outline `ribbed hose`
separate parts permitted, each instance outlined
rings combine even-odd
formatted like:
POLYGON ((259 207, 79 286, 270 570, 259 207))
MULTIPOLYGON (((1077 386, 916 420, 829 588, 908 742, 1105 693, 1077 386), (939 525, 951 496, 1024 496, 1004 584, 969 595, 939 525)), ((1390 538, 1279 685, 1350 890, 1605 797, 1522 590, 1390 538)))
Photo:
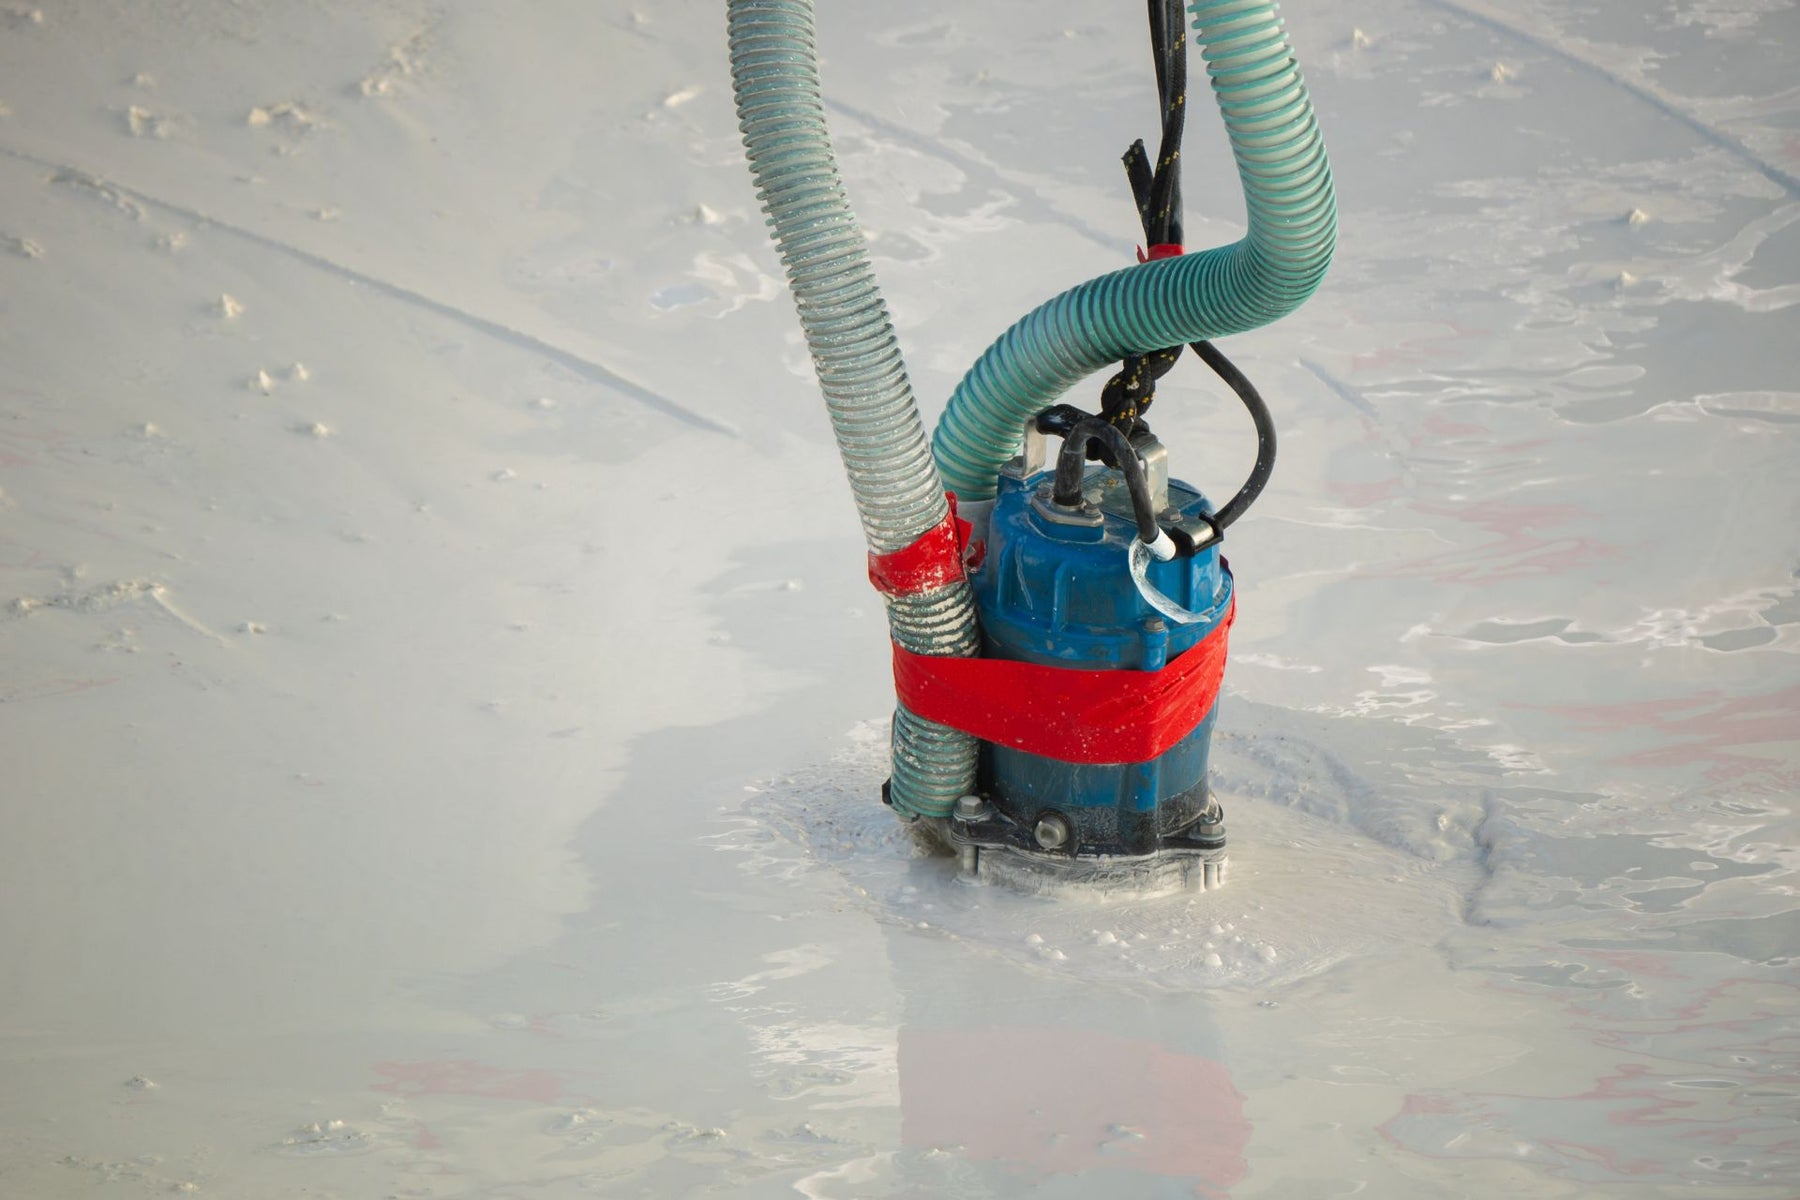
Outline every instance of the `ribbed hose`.
MULTIPOLYGON (((868 543, 876 554, 903 549, 943 521, 948 510, 897 342, 831 150, 818 77, 812 0, 728 0, 728 34, 737 111, 749 163, 784 266, 868 543)), ((905 814, 941 817, 974 788, 977 746, 972 738, 917 717, 901 706, 895 714, 890 799, 905 814)), ((966 582, 888 601, 892 635, 901 646, 920 654, 971 656, 980 648, 973 599, 966 582)))
POLYGON ((1024 423, 1084 377, 1131 355, 1247 331, 1286 316, 1312 294, 1326 273, 1335 245, 1335 202, 1327 158, 1311 104, 1276 6, 1271 0, 1200 0, 1190 6, 1195 33, 1222 114, 1246 198, 1248 227, 1245 238, 1227 246, 1120 270, 1071 289, 1033 311, 1004 333, 980 358, 954 391, 932 441, 937 464, 947 485, 966 501, 993 497, 998 467, 1018 452, 1024 423))

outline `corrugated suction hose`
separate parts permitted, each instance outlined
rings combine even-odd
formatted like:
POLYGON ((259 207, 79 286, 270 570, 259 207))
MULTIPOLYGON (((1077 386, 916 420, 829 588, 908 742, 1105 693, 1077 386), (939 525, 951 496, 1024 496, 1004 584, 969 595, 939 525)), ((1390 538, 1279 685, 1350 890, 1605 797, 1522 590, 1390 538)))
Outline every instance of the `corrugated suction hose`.
MULTIPOLYGON (((739 121, 750 165, 782 259, 871 552, 884 555, 908 546, 944 520, 948 512, 944 489, 933 461, 897 341, 831 150, 818 76, 811 0, 729 0, 728 13, 731 65, 739 121)), ((901 706, 895 714, 890 798, 898 810, 911 815, 947 817, 957 798, 974 790, 977 746, 969 736, 918 718, 901 706)), ((966 582, 887 600, 893 638, 917 654, 972 656, 980 649, 973 598, 966 582)))

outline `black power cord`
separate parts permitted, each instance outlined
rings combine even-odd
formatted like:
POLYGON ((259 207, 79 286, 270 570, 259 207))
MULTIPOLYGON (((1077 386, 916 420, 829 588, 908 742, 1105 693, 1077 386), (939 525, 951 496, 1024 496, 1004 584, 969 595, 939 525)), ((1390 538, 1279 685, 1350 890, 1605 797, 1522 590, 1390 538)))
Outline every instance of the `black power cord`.
MULTIPOLYGON (((1162 119, 1161 141, 1153 167, 1141 138, 1135 141, 1122 158, 1150 253, 1166 246, 1179 247, 1183 240, 1180 181, 1180 146, 1184 130, 1187 75, 1186 26, 1182 0, 1148 0, 1149 25, 1162 119)), ((1212 520, 1214 539, 1247 510, 1263 490, 1273 470, 1277 441, 1272 417, 1262 397, 1250 380, 1213 344, 1204 340, 1191 343, 1192 350, 1233 390, 1251 417, 1259 439, 1256 461, 1246 482, 1212 520)), ((1127 358, 1101 391, 1102 418, 1128 436, 1139 430, 1144 413, 1154 400, 1156 382, 1178 362, 1183 347, 1178 346, 1127 358)), ((1097 457, 1098 444, 1089 453, 1097 457)))
POLYGON ((1124 432, 1101 417, 1085 415, 1062 434, 1064 440, 1055 471, 1052 499, 1059 505, 1072 508, 1082 504, 1085 464, 1092 442, 1102 442, 1110 454, 1110 465, 1120 470, 1126 481, 1140 538, 1147 544, 1157 541, 1161 532, 1143 463, 1124 432))
MULTIPOLYGON (((1186 27, 1181 0, 1148 0, 1152 47, 1162 121, 1157 157, 1153 167, 1142 139, 1135 140, 1122 158, 1150 253, 1163 246, 1179 246, 1183 239, 1179 162, 1184 125, 1187 76, 1186 27)), ((1128 434, 1136 431, 1142 415, 1154 400, 1156 383, 1177 364, 1183 348, 1177 346, 1127 358, 1102 390, 1101 411, 1107 420, 1128 434)))
POLYGON ((1258 439, 1257 456, 1250 474, 1235 494, 1212 518, 1213 527, 1220 533, 1239 518, 1261 494, 1273 471, 1277 445, 1276 433, 1271 413, 1256 387, 1232 362, 1209 341, 1198 341, 1190 345, 1193 350, 1237 395, 1252 419, 1258 439))

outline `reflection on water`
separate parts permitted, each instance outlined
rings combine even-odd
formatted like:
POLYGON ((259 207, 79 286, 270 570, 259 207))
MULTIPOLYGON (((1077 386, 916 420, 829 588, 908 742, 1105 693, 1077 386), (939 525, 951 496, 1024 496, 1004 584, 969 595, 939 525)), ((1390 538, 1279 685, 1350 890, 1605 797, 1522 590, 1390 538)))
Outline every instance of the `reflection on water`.
MULTIPOLYGON (((1188 1194, 1223 1193, 1243 1178, 1251 1127, 1243 1112, 1243 1099, 1222 1062, 1152 1040, 1057 1024, 1035 1028, 1015 1023, 996 1027, 937 1030, 909 1025, 901 1033, 899 1063, 902 1092, 902 1146, 911 1151, 948 1152, 967 1162, 1008 1164, 1017 1179, 1037 1181, 1059 1174, 1087 1174, 1100 1187, 1133 1187, 1155 1179, 1181 1181, 1188 1194)), ((1030 1018, 1003 1008, 997 1015, 1025 1021, 1030 1018)), ((1162 1038, 1179 1043, 1185 1039, 1171 1029, 1162 1038)))

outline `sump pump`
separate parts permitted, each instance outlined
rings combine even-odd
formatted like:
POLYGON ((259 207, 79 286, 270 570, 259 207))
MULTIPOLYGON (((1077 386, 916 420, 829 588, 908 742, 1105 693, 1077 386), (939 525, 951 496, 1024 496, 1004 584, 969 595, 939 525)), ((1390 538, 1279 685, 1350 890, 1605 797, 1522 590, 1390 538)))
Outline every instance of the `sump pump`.
POLYGON ((1146 244, 1136 266, 1078 285, 1028 314, 991 345, 955 389, 928 448, 898 345, 832 155, 819 87, 811 0, 727 0, 733 83, 747 154, 785 266, 870 549, 870 577, 888 602, 898 697, 887 804, 959 855, 967 871, 1036 887, 1062 882, 1213 887, 1224 880, 1224 815, 1207 788, 1207 760, 1235 595, 1219 542, 1268 480, 1276 439, 1262 397, 1210 340, 1258 327, 1291 312, 1319 286, 1335 247, 1335 203, 1324 145, 1284 28, 1272 0, 1196 0, 1189 11, 1246 196, 1247 235, 1236 243, 1187 254, 1182 244, 1178 163, 1186 100, 1186 33, 1179 0, 1147 0, 1163 131, 1155 160, 1136 142, 1124 159, 1146 244), (1260 438, 1256 467, 1235 496, 1217 511, 1200 492, 1168 477, 1167 454, 1144 420, 1157 383, 1189 347, 1234 390, 1253 418, 1260 438), (1057 401, 1071 386, 1115 364, 1094 414, 1057 401))

